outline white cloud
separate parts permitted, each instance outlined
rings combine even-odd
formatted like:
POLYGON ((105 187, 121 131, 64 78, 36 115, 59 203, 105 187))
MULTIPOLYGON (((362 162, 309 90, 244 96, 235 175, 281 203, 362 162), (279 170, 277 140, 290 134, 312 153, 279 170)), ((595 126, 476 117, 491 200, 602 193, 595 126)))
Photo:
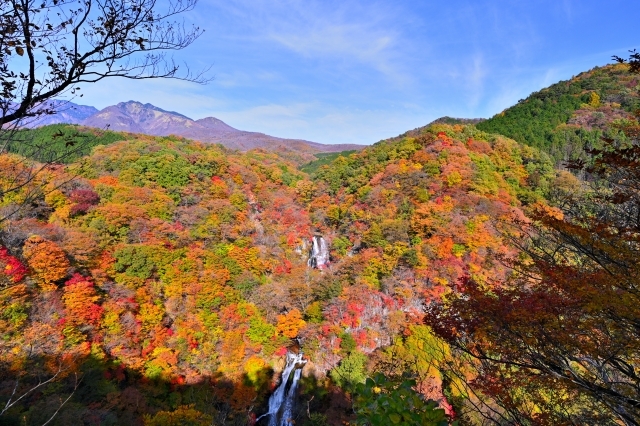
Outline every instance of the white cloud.
POLYGON ((484 63, 483 55, 480 53, 476 53, 473 57, 470 62, 469 66, 465 73, 467 82, 466 85, 468 87, 469 93, 468 103, 471 108, 477 107, 482 96, 483 96, 485 80, 488 74, 488 71, 484 63))

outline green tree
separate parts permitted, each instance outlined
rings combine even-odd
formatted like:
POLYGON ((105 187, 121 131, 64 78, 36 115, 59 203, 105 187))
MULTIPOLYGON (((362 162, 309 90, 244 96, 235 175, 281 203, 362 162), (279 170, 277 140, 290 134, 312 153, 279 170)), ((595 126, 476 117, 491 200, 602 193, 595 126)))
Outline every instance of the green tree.
POLYGON ((329 426, 329 424, 327 418, 324 414, 318 413, 310 413, 308 420, 307 418, 303 424, 303 426, 329 426))
POLYGON ((366 378, 365 371, 365 365, 367 361, 367 357, 363 354, 354 350, 340 362, 340 364, 330 371, 330 378, 340 387, 350 392, 355 390, 357 384, 364 382, 366 378))
MULTIPOLYGON (((388 380, 384 375, 378 373, 372 378, 367 378, 365 382, 357 385, 356 390, 357 395, 354 400, 354 410, 357 415, 356 424, 363 426, 386 426, 390 425, 417 426, 448 426, 449 422, 444 409, 438 408, 438 404, 432 400, 427 400, 412 388, 417 384, 412 380, 405 380, 399 383, 388 380)), ((454 421, 453 425, 458 424, 454 421)))

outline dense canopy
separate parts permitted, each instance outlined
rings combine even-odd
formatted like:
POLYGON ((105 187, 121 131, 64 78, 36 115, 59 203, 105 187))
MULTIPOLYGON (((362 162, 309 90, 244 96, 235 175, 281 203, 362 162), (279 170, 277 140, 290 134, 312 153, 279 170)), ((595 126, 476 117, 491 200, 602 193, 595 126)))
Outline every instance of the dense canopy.
POLYGON ((637 424, 637 246, 637 124, 628 104, 612 98, 604 81, 633 81, 622 65, 592 71, 548 90, 561 95, 552 99, 542 91, 496 118, 476 124, 437 123, 360 150, 324 158, 301 169, 278 154, 257 150, 241 153, 181 138, 112 133, 59 125, 34 131, 43 142, 57 135, 89 143, 65 164, 52 164, 16 187, 25 169, 39 168, 39 158, 18 147, 0 156, 0 189, 14 188, 0 200, 0 421, 9 425, 55 424, 246 425, 267 411, 267 400, 278 381, 286 352, 303 350, 306 361, 296 414, 299 424, 319 425, 352 422, 359 424, 444 424, 458 420, 467 424, 637 424), (599 139, 565 169, 553 168, 558 153, 569 146, 545 142, 568 124, 599 139), (485 130, 518 129, 529 114, 544 118, 548 136, 512 135, 516 140, 485 130), (321 263, 309 261, 309 253, 324 244, 330 256, 321 263), (607 110, 613 114, 597 126, 583 117, 607 110))

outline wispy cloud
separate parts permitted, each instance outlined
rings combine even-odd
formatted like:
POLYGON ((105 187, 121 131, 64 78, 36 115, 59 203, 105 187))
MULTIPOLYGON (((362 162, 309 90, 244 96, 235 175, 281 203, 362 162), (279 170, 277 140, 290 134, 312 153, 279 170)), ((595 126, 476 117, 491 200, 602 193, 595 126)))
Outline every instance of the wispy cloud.
POLYGON ((562 11, 563 11, 566 18, 569 22, 573 22, 573 4, 572 0, 562 0, 561 4, 562 6, 562 11))
POLYGON ((251 120, 253 128, 243 130, 270 132, 275 135, 288 135, 293 138, 292 133, 295 133, 295 129, 299 130, 307 126, 308 122, 308 114, 314 105, 311 104, 299 103, 285 105, 279 104, 272 104, 260 105, 236 111, 220 111, 217 115, 224 120, 228 120, 231 123, 245 123, 251 120))
POLYGON ((489 73, 484 61, 484 57, 481 53, 477 53, 472 58, 465 73, 464 74, 466 78, 466 85, 468 88, 468 103, 471 108, 477 107, 484 93, 485 81, 489 73))
POLYGON ((276 1, 254 0, 242 0, 229 3, 215 0, 210 0, 216 7, 233 16, 243 23, 245 33, 240 36, 252 42, 273 43, 293 52, 303 58, 320 61, 331 60, 333 65, 346 69, 351 67, 364 65, 386 76, 395 83, 405 83, 411 74, 403 67, 402 55, 405 45, 402 35, 395 28, 394 19, 408 19, 399 10, 389 3, 347 1, 287 0, 276 1))
POLYGON ((100 107, 131 99, 147 102, 197 118, 217 116, 237 128, 321 142, 373 142, 425 124, 441 115, 476 117, 493 115, 536 90, 607 61, 613 54, 624 55, 628 49, 640 46, 631 8, 618 1, 604 7, 598 0, 541 0, 534 2, 523 0, 449 0, 445 2, 406 0, 200 0, 196 9, 186 19, 207 30, 189 49, 175 53, 195 70, 213 64, 214 81, 205 87, 172 80, 149 82, 111 81, 84 87, 85 98, 76 100, 100 107), (608 21, 617 23, 616 31, 602 32, 586 30, 608 21))
POLYGON ((228 89, 238 87, 243 87, 260 86, 275 82, 283 82, 283 77, 280 73, 268 71, 256 70, 252 71, 240 70, 234 73, 222 73, 215 76, 215 85, 228 89))
POLYGON ((294 51, 306 57, 321 56, 330 56, 358 61, 367 64, 384 73, 389 73, 395 68, 390 60, 391 53, 397 45, 395 37, 391 34, 376 34, 360 24, 342 24, 326 23, 326 25, 319 25, 304 31, 293 31, 286 33, 279 31, 272 31, 268 34, 269 38, 294 51))

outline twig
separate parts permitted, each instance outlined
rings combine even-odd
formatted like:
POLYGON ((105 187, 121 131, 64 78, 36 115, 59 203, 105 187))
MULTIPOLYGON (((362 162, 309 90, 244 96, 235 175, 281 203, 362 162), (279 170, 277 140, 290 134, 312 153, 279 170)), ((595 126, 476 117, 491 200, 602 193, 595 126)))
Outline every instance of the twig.
POLYGON ((60 410, 71 398, 74 394, 78 387, 82 379, 78 380, 77 373, 75 373, 76 378, 76 382, 73 390, 71 393, 65 400, 57 409, 49 419, 41 426, 45 426, 48 424, 53 420, 60 410))

